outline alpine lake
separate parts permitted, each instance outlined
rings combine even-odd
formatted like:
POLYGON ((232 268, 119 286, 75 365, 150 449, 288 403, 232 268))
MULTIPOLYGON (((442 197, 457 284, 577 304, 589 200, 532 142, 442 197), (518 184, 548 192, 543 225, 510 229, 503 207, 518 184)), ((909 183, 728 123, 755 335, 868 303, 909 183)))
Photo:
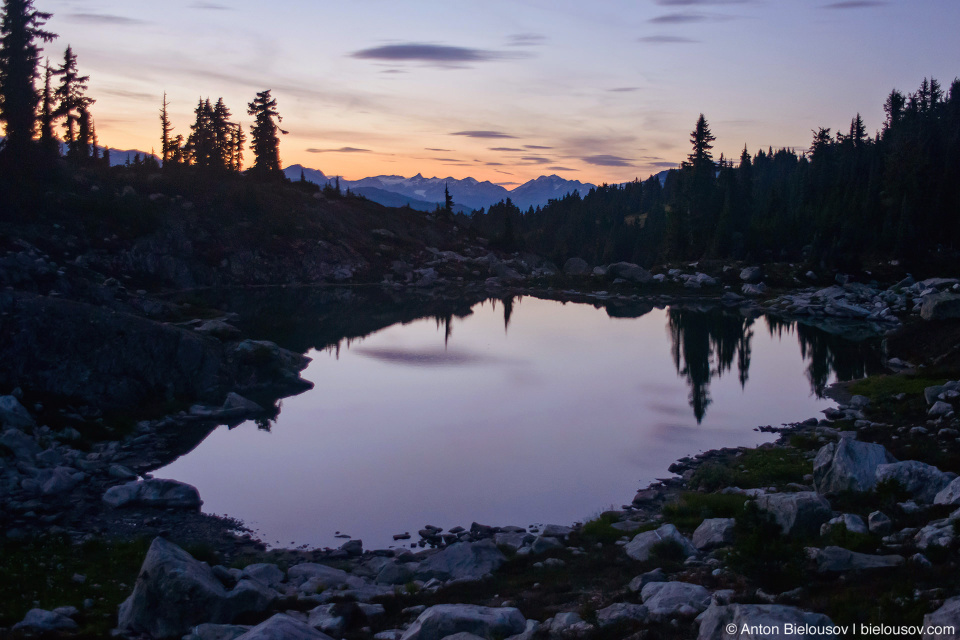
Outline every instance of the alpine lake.
POLYGON ((437 526, 573 524, 630 502, 636 490, 670 474, 667 468, 679 458, 722 447, 756 446, 777 438, 757 427, 806 420, 832 405, 823 392, 833 381, 856 379, 880 368, 881 341, 867 333, 857 336, 695 300, 661 304, 596 300, 589 304, 530 297, 436 299, 328 288, 222 292, 204 303, 226 312, 237 311, 245 333, 306 354, 313 359, 302 375, 314 389, 280 401, 276 418, 214 428, 196 447, 153 475, 187 482, 199 488, 206 512, 238 518, 269 546, 339 547, 349 536, 370 548, 411 545, 425 524, 437 526), (395 542, 395 533, 413 537, 395 542))

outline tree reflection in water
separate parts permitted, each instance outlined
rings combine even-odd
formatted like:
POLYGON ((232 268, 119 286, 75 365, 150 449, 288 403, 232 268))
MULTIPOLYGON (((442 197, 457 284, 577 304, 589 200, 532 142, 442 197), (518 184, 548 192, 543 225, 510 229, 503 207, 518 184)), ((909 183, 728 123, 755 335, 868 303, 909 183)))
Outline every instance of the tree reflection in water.
MULTIPOLYGON (((678 375, 685 377, 690 387, 689 401, 698 423, 702 421, 711 402, 709 386, 712 379, 721 377, 731 370, 736 360, 741 388, 747 384, 755 319, 720 309, 709 310, 671 307, 668 311, 668 331, 671 338, 672 356, 678 375)), ((808 362, 806 373, 813 393, 822 398, 832 373, 839 382, 857 379, 882 369, 876 339, 855 341, 834 333, 806 324, 781 320, 766 316, 761 320, 766 323, 771 336, 780 337, 796 333, 803 359, 808 362)))

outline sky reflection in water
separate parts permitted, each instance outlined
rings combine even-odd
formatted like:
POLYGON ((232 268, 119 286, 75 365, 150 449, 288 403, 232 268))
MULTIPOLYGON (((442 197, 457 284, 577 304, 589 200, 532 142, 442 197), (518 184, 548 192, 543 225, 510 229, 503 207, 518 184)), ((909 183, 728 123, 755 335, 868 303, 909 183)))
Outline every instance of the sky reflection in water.
POLYGON ((667 467, 679 457, 722 446, 756 445, 773 437, 753 431, 755 426, 807 419, 830 404, 816 396, 838 367, 844 377, 862 375, 865 350, 813 330, 717 313, 656 309, 637 319, 614 318, 591 306, 524 298, 509 307, 507 331, 503 302, 478 304, 472 315, 443 323, 431 318, 391 326, 345 348, 316 352, 304 376, 315 383, 315 390, 283 401, 281 414, 269 433, 248 422, 235 429, 218 428, 193 451, 155 474, 197 485, 206 511, 240 517, 269 544, 337 546, 336 530, 364 539, 367 549, 392 545, 391 533, 415 532, 427 523, 448 528, 476 521, 495 525, 574 522, 630 501, 636 489, 668 474, 667 467))

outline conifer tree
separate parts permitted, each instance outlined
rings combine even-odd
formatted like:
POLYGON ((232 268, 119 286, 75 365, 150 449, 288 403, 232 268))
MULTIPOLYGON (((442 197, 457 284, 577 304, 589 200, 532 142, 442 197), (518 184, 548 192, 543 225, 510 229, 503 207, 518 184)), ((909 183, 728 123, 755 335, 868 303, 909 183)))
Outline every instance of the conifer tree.
POLYGON ((241 170, 243 161, 243 150, 246 138, 242 125, 238 123, 230 124, 229 131, 230 169, 238 172, 241 170))
POLYGON ((80 108, 77 118, 78 130, 75 145, 75 157, 80 161, 84 161, 90 157, 91 153, 92 128, 90 115, 87 108, 84 106, 80 108))
POLYGON ((697 170, 714 167, 711 150, 713 146, 712 142, 716 140, 715 136, 711 132, 708 124, 702 112, 698 119, 694 130, 691 134, 690 141, 693 147, 692 151, 687 160, 692 167, 697 170))
POLYGON ((173 130, 173 127, 170 121, 168 113, 168 108, 169 104, 167 100, 167 94, 164 92, 160 116, 162 132, 161 145, 161 155, 164 165, 171 161, 173 156, 173 151, 171 135, 173 130))
POLYGON ((52 79, 55 74, 49 65, 49 61, 45 61, 44 70, 44 87, 40 107, 40 142, 43 153, 50 156, 60 155, 54 132, 55 114, 54 96, 52 86, 52 79))
POLYGON ((449 192, 448 186, 445 183, 445 197, 444 212, 448 214, 453 214, 453 199, 449 192))
POLYGON ((13 158, 17 158, 30 149, 36 126, 37 109, 40 99, 35 84, 38 74, 39 52, 37 41, 50 42, 57 36, 41 28, 52 15, 34 9, 32 0, 4 0, 0 18, 0 120, 4 124, 6 137, 4 148, 13 158))
POLYGON ((278 134, 287 134, 278 125, 282 120, 278 113, 276 100, 271 96, 271 90, 266 90, 258 93, 256 97, 248 106, 248 114, 254 117, 255 121, 251 128, 251 145, 255 158, 251 173, 262 179, 281 179, 283 175, 280 163, 278 134))
POLYGON ((82 112, 96 101, 85 96, 89 76, 80 76, 77 67, 77 58, 69 45, 65 52, 63 65, 55 72, 62 78, 54 96, 60 101, 55 116, 65 118, 63 125, 65 132, 65 141, 68 146, 68 156, 74 156, 78 155, 77 139, 79 119, 82 112))
POLYGON ((195 121, 191 128, 191 132, 187 139, 186 150, 188 161, 200 168, 211 168, 214 148, 214 135, 212 123, 213 112, 209 99, 200 98, 195 111, 195 121))
POLYGON ((232 168, 233 152, 230 141, 232 124, 229 120, 231 114, 221 96, 211 111, 210 116, 213 143, 211 156, 211 166, 217 169, 228 170, 232 168))
POLYGON ((862 148, 868 141, 865 125, 859 113, 851 120, 850 131, 847 140, 852 144, 854 148, 862 148))

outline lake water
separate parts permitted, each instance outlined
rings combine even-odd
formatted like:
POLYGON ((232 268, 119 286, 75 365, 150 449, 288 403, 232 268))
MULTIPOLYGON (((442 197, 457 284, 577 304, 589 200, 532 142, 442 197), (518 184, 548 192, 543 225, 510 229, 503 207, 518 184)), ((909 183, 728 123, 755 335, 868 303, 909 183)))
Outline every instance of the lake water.
MULTIPOLYGON (((280 414, 267 431, 250 421, 232 429, 218 427, 192 451, 154 474, 197 485, 207 512, 239 517, 269 545, 339 546, 338 532, 362 539, 367 549, 394 545, 392 534, 417 531, 427 523, 445 528, 477 522, 493 525, 569 524, 631 501, 636 490, 669 475, 667 467, 680 457, 719 447, 756 445, 775 438, 754 428, 814 417, 831 403, 817 396, 830 381, 861 376, 877 360, 873 343, 851 343, 814 329, 726 312, 677 308, 608 312, 604 308, 525 297, 506 301, 489 300, 450 314, 393 324, 351 341, 315 340, 325 349, 307 351, 314 360, 302 375, 316 385, 312 391, 282 401, 280 414)), ((330 328, 330 316, 310 322, 330 328)))

